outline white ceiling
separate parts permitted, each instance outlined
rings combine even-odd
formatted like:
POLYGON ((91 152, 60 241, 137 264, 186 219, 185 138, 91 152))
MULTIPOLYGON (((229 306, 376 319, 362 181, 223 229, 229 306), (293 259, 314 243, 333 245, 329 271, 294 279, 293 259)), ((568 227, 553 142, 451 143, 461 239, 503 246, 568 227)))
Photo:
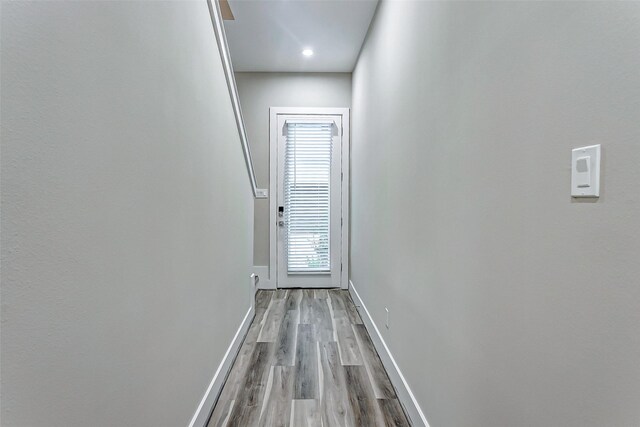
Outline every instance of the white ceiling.
POLYGON ((352 71, 377 4, 377 0, 228 0, 235 17, 235 21, 225 21, 225 29, 233 63, 234 71, 271 72, 283 71, 294 72, 348 72, 352 71), (315 52, 312 57, 304 57, 301 53, 304 48, 311 48, 315 52))

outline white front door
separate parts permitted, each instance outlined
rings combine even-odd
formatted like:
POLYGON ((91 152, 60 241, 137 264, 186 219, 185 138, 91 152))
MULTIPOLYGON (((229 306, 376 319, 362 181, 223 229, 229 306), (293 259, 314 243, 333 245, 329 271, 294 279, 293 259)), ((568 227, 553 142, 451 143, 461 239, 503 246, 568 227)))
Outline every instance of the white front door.
POLYGON ((276 211, 274 216, 276 220, 277 258, 276 263, 277 287, 340 287, 343 254, 342 229, 343 196, 341 179, 342 169, 343 115, 307 114, 277 114, 277 134, 276 211))

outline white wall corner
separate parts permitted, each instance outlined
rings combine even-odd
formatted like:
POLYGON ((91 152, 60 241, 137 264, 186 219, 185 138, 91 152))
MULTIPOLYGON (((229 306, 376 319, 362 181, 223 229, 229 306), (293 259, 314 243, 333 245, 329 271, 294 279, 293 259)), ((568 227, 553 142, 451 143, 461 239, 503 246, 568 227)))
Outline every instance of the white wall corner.
POLYGON ((246 314, 230 344, 205 393, 188 426, 189 427, 205 427, 209 419, 210 415, 221 392, 227 377, 232 367, 236 357, 247 334, 255 313, 254 309, 252 305, 246 314))
POLYGON ((275 280, 272 280, 269 275, 269 266, 254 266, 253 271, 258 276, 257 283, 257 289, 276 289, 275 280))
POLYGON ((380 332, 359 295, 351 280, 349 282, 349 292, 359 312, 374 345, 390 378, 390 379, 396 390, 400 402, 404 408, 413 426, 418 426, 429 427, 427 420, 409 386, 385 342, 380 332))

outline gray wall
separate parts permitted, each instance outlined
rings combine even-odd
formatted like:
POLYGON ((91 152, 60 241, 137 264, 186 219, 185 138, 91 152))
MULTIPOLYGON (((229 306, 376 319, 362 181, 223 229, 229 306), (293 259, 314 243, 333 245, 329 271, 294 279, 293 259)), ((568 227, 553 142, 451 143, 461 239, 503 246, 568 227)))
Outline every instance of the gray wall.
MULTIPOLYGON (((258 183, 259 188, 269 189, 269 107, 351 107, 351 73, 236 73, 236 79, 258 183)), ((254 265, 265 266, 269 265, 269 199, 260 199, 255 201, 255 226, 254 265)))
POLYGON ((432 426, 635 426, 640 424, 640 169, 640 7, 639 2, 382 2, 353 75, 352 214, 352 279, 379 328, 384 324, 384 306, 390 308, 390 330, 380 329, 432 426), (603 196, 595 202, 570 199, 570 149, 596 143, 603 144, 603 196))
POLYGON ((2 2, 1 108, 2 112, 2 426, 187 426, 249 306, 249 273, 252 262, 253 199, 206 2, 2 2))

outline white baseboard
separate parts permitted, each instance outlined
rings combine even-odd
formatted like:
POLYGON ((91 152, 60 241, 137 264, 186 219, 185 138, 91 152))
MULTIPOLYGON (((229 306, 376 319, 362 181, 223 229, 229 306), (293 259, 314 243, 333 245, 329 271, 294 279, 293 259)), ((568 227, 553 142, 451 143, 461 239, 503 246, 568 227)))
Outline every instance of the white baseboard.
POLYGON ((253 271, 258 276, 257 287, 259 289, 276 289, 275 280, 270 280, 269 271, 269 266, 254 266, 253 271))
POLYGON ((429 427, 427 420, 412 392, 401 371, 394 359, 381 334, 354 286, 352 281, 349 281, 349 291, 357 307, 363 321, 370 334, 371 339, 396 390, 398 398, 408 415, 413 426, 420 426, 429 427))
POLYGON ((255 313, 252 305, 246 314, 237 331, 209 385, 200 403, 189 424, 189 427, 205 427, 208 421, 210 415, 226 380, 228 374, 238 353, 251 324, 255 313))

